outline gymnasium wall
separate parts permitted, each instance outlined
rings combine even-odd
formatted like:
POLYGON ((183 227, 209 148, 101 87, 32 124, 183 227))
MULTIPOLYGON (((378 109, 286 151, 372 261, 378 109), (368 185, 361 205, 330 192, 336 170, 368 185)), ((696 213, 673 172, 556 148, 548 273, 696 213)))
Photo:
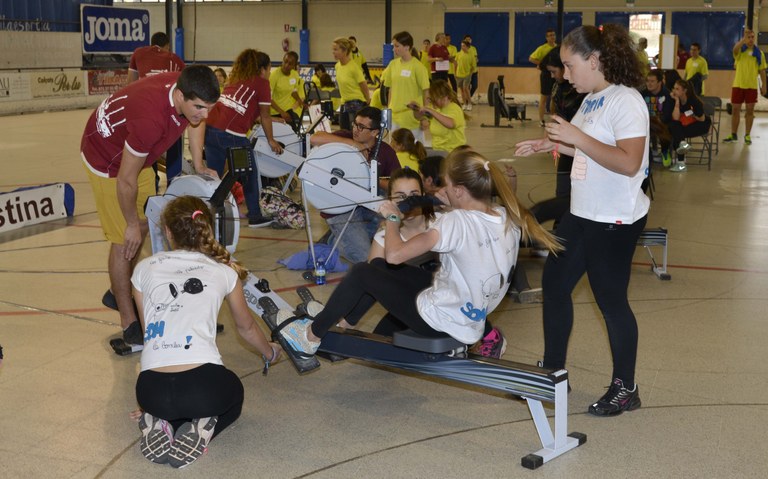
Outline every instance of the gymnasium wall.
MULTIPOLYGON (((200 62, 213 65, 229 63, 243 48, 252 47, 265 51, 276 63, 282 58, 282 39, 287 39, 291 49, 298 51, 301 25, 301 1, 283 1, 279 2, 225 2, 185 3, 183 8, 184 36, 184 57, 187 62, 200 62)), ((80 33, 15 31, 4 29, 0 20, 0 87, 0 115, 51 109, 87 107, 96 105, 104 97, 99 88, 72 88, 72 78, 68 90, 15 101, 3 97, 3 87, 9 85, 28 89, 30 81, 47 81, 55 72, 81 78, 77 83, 88 81, 87 73, 82 70, 80 33), (48 73, 40 80, 39 70, 48 73)), ((332 62, 330 43, 337 36, 356 35, 361 50, 372 64, 381 60, 384 41, 384 3, 380 0, 311 0, 309 4, 310 62, 332 62)), ((480 8, 472 8, 470 0, 394 0, 392 11, 393 18, 392 31, 406 30, 412 33, 417 44, 442 30, 445 12, 507 12, 510 18, 509 51, 512 59, 514 50, 514 17, 517 12, 556 12, 544 7, 544 0, 516 0, 512 9, 508 0, 480 0, 480 8)), ((480 68, 481 92, 500 74, 504 74, 507 92, 521 99, 536 98, 538 91, 537 71, 532 68, 512 65, 480 68)), ((666 32, 671 31, 671 11, 744 11, 747 3, 742 0, 716 0, 712 9, 704 9, 702 0, 676 1, 673 8, 658 0, 636 0, 633 12, 666 11, 666 32)), ((597 8, 594 0, 566 0, 567 11, 582 13, 582 24, 594 23, 595 11, 628 11, 625 0, 602 0, 597 8)), ((150 32, 165 30, 165 6, 161 3, 127 3, 116 2, 115 6, 150 10, 150 32)), ((733 72, 728 70, 711 71, 707 86, 708 94, 729 98, 733 72)), ((761 15, 757 6, 755 29, 768 31, 768 14, 761 15)), ((119 76, 104 81, 116 81, 119 76)))

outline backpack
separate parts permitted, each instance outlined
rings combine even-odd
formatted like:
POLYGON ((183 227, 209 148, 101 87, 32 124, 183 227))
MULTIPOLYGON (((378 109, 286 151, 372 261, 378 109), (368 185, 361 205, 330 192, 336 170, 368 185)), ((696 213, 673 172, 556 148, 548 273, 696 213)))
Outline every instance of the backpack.
POLYGON ((298 203, 288 196, 282 193, 280 189, 272 186, 268 186, 263 188, 260 195, 259 205, 263 215, 271 217, 280 225, 287 228, 300 229, 305 227, 305 213, 301 204, 298 203))

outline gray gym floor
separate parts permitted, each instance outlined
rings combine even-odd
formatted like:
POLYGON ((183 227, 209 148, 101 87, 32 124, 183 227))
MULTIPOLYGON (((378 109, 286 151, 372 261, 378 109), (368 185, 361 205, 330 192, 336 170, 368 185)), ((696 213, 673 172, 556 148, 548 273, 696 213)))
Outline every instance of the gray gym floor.
MULTIPOLYGON (((532 472, 520 466, 520 457, 541 448, 526 405, 521 401, 375 368, 353 360, 330 364, 301 377, 286 360, 274 366, 267 377, 261 375, 262 360, 239 339, 225 306, 220 318, 226 329, 218 341, 226 365, 242 378, 247 393, 242 418, 213 442, 208 453, 182 472, 146 461, 138 450, 139 429, 127 414, 136 407, 134 392, 139 356, 117 357, 107 344, 119 331, 118 315, 100 304, 108 283, 106 264, 108 245, 103 238, 90 189, 78 155, 81 132, 90 110, 0 117, 0 149, 3 168, 0 191, 53 182, 69 182, 76 191, 76 216, 0 236, 0 340, 6 356, 0 370, 0 461, 4 477, 152 477, 361 478, 555 477, 570 478, 631 477, 765 477, 768 466, 764 437, 768 416, 768 328, 766 324, 768 273, 768 205, 766 117, 760 114, 754 124, 752 145, 722 145, 711 169, 692 165, 683 175, 654 169, 655 193, 647 226, 669 228, 669 281, 660 281, 650 270, 649 257, 641 247, 637 251, 629 295, 641 330, 637 374, 643 408, 612 419, 587 416, 587 406, 602 395, 610 381, 611 361, 604 326, 585 279, 575 290, 576 323, 571 339, 568 367, 573 388, 569 398, 569 430, 588 434, 588 443, 532 472)), ((299 301, 293 290, 304 283, 299 272, 284 269, 276 260, 307 247, 305 231, 243 228, 236 256, 292 303, 299 301)), ((504 359, 533 364, 542 355, 541 305, 504 301, 492 317, 510 342, 504 359)), ((492 122, 490 107, 480 106, 474 109, 467 131, 468 142, 493 160, 510 158, 515 141, 543 134, 536 121, 515 124, 513 129, 480 128, 480 122, 492 122)), ((518 195, 526 205, 553 195, 555 178, 551 155, 512 160, 519 173, 518 195)), ((533 286, 539 285, 543 259, 521 252, 533 286)), ((312 288, 317 298, 326 299, 336 284, 312 288)), ((377 310, 361 327, 371 329, 381 311, 377 310)), ((325 230, 315 216, 316 237, 325 230)), ((723 115, 725 137, 730 117, 723 115)))

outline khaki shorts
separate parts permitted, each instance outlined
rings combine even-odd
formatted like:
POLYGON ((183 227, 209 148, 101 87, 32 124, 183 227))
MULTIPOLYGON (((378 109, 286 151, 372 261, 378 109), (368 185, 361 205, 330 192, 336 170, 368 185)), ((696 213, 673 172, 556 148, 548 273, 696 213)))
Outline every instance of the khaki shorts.
MULTIPOLYGON (((117 196, 117 178, 107 178, 96 175, 84 164, 83 165, 88 175, 93 192, 102 229, 107 240, 114 244, 124 244, 124 234, 127 224, 120 208, 117 196)), ((138 179, 138 192, 136 202, 137 213, 141 221, 145 219, 144 209, 148 198, 156 193, 154 171, 150 168, 143 168, 140 173, 138 179)))

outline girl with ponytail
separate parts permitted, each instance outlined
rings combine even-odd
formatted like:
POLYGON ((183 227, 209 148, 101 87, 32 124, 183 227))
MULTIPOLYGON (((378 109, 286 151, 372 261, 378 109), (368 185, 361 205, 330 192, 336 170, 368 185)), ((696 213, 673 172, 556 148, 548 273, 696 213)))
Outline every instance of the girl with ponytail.
POLYGON ((447 334, 464 344, 472 344, 484 337, 487 317, 501 302, 509 286, 509 276, 516 261, 521 237, 532 238, 555 253, 561 248, 554 237, 544 230, 518 202, 508 185, 506 176, 498 167, 467 146, 453 151, 445 160, 443 197, 452 209, 441 216, 422 233, 405 240, 400 235, 400 224, 404 216, 394 201, 383 202, 379 212, 385 219, 384 259, 356 264, 332 294, 324 308, 312 318, 293 322, 282 331, 292 348, 306 355, 314 354, 322 337, 334 325, 351 313, 362 300, 371 296, 382 305, 397 322, 423 336, 440 336, 447 334), (390 268, 387 264, 398 265, 430 251, 439 253, 441 267, 433 274, 414 275, 408 268, 390 268), (493 192, 499 193, 503 206, 492 204, 493 192))
POLYGON ((244 399, 243 385, 237 375, 224 366, 216 344, 217 319, 222 302, 226 299, 238 331, 243 338, 261 353, 267 365, 279 357, 280 351, 277 345, 268 341, 254 322, 244 296, 241 280, 246 277, 247 271, 233 261, 228 251, 213 237, 213 216, 207 205, 198 197, 184 196, 170 201, 162 213, 162 221, 171 250, 153 255, 137 264, 132 278, 133 292, 144 333, 144 347, 141 358, 141 369, 136 386, 136 397, 142 412, 137 414, 142 435, 140 450, 145 457, 154 463, 169 463, 174 467, 184 467, 198 458, 206 449, 209 441, 239 417, 244 399))

